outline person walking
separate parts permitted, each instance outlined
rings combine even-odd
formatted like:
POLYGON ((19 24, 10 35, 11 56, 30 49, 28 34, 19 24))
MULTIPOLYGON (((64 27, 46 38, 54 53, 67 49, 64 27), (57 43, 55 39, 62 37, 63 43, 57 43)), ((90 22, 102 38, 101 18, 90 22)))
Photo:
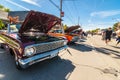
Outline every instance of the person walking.
POLYGON ((105 42, 107 45, 110 40, 111 42, 112 31, 113 30, 109 27, 105 32, 105 42))
POLYGON ((105 31, 103 31, 102 34, 102 40, 105 40, 105 31))
POLYGON ((116 42, 117 40, 116 47, 120 42, 120 29, 119 28, 116 32, 117 36, 116 42))

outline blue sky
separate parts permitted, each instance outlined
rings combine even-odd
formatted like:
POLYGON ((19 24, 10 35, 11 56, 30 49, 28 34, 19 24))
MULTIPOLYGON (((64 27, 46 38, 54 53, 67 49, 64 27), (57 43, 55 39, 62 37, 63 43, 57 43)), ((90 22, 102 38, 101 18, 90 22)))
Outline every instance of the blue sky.
MULTIPOLYGON (((112 27, 112 25, 116 22, 120 21, 120 5, 119 7, 120 0, 63 0, 63 10, 65 14, 63 18, 63 23, 69 25, 67 26, 75 25, 79 23, 85 31, 86 30, 98 28, 103 28, 112 27), (78 20, 79 18, 79 22, 78 20)), ((59 17, 59 9, 54 6, 49 0, 1 0, 0 3, 2 5, 3 5, 13 11, 20 11, 31 10, 35 10, 51 14, 55 15, 59 17)), ((59 6, 60 4, 60 0, 52 0, 55 4, 59 6)))

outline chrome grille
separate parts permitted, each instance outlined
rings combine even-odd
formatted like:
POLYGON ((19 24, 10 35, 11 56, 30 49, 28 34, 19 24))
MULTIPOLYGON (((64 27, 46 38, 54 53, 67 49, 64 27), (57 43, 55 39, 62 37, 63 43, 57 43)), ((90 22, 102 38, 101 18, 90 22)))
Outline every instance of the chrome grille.
POLYGON ((40 53, 52 50, 60 47, 64 46, 64 40, 60 40, 62 41, 57 41, 44 43, 34 46, 36 50, 36 53, 40 53))

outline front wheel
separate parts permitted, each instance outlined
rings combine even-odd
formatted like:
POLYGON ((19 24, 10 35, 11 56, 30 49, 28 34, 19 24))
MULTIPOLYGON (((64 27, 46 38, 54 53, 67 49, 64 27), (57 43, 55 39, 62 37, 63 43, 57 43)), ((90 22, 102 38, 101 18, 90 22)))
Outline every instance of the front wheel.
POLYGON ((0 48, 4 49, 4 47, 2 43, 0 43, 0 48))
POLYGON ((19 70, 23 70, 23 68, 19 65, 18 61, 15 61, 16 68, 19 70))
POLYGON ((15 57, 15 65, 18 70, 23 70, 23 69, 20 65, 18 61, 17 56, 13 56, 15 57))

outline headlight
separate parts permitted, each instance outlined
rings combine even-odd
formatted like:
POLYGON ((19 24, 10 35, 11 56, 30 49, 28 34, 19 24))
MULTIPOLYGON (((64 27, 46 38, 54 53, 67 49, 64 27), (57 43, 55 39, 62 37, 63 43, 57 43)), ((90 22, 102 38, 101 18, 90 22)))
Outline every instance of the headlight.
POLYGON ((35 48, 31 47, 30 48, 26 48, 24 52, 24 56, 33 56, 31 55, 35 54, 35 48))

